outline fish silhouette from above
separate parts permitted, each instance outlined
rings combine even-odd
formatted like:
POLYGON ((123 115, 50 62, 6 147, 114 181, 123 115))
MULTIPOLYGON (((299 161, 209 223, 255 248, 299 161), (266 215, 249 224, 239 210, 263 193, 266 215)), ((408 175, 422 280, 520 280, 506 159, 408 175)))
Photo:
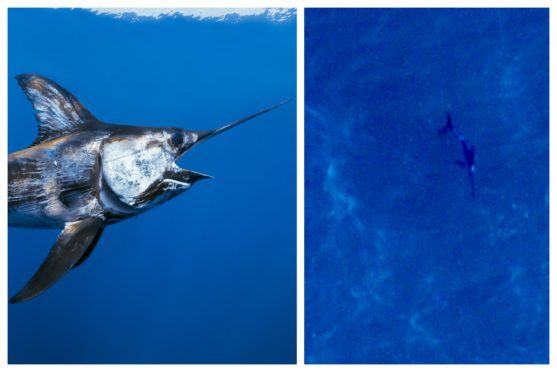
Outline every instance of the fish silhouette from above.
POLYGON ((455 129, 452 123, 452 119, 450 114, 446 112, 446 123, 444 127, 438 130, 438 135, 451 134, 458 140, 461 145, 463 152, 464 156, 464 160, 457 160, 456 163, 460 166, 467 169, 470 185, 471 195, 474 199, 475 195, 475 185, 474 181, 475 167, 475 148, 473 144, 466 140, 464 136, 458 133, 455 129))

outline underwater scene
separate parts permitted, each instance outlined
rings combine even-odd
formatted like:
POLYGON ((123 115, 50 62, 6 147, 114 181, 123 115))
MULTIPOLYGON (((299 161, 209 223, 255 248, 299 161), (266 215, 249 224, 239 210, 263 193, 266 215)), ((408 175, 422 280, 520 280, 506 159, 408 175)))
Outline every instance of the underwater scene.
POLYGON ((294 9, 261 9, 9 9, 8 72, 10 178, 9 182, 8 277, 8 362, 14 364, 95 363, 296 363, 296 15, 294 9), (54 213, 88 213, 82 202, 100 200, 91 211, 93 222, 71 222, 48 255, 64 226, 51 223, 54 213), (101 133, 116 133, 113 142, 91 142, 90 127, 101 133), (249 121, 216 137, 216 132, 207 132, 245 118, 249 121), (34 212, 36 219, 51 229, 19 228, 34 223, 28 213, 34 212), (138 127, 116 127, 89 120, 90 114, 102 122, 132 125, 138 127), (175 128, 145 135, 146 126, 175 128), (74 257, 67 256, 91 243, 93 249, 74 257), (284 104, 254 118, 249 116, 280 103, 284 104), (31 178, 36 192, 21 192, 31 178), (134 207, 146 205, 155 207, 139 215, 134 207), (52 199, 52 203, 41 209, 32 203, 52 199), (34 142, 39 150, 11 154, 29 147, 34 142), (85 176, 97 181, 82 184, 78 181, 85 176), (159 184, 145 182, 160 174, 159 184), (59 136, 79 132, 79 139, 59 136), (39 274, 30 280, 48 254, 39 274), (202 144, 189 151, 191 144, 203 140, 202 144), (128 193, 137 189, 142 195, 128 193))

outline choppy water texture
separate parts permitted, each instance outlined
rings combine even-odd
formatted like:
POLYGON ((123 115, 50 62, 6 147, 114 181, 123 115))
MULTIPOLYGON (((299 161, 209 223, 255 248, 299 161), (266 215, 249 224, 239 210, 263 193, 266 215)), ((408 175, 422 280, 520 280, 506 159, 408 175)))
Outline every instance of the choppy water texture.
MULTIPOLYGON (((90 258, 44 294, 28 302, 9 306, 9 363, 293 363, 296 357, 295 152, 296 35, 294 18, 275 22, 263 17, 235 18, 231 21, 201 20, 177 16, 154 19, 119 19, 82 10, 13 9, 9 11, 9 77, 22 73, 39 73, 56 81, 73 93, 98 118, 108 122, 141 125, 178 126, 189 129, 209 129, 231 122, 290 97, 293 102, 197 147, 178 162, 183 167, 213 175, 216 179, 199 182, 189 192, 136 218, 108 227, 90 258)), ((9 228, 9 294, 14 295, 37 269, 55 240, 59 231, 9 228)), ((21 149, 31 144, 37 133, 33 110, 15 80, 9 79, 9 152, 21 149)))
POLYGON ((548 10, 362 10, 308 9, 306 14, 306 140, 306 306, 305 329, 306 361, 310 363, 548 363, 548 353, 548 10), (466 172, 453 163, 463 155, 455 138, 440 138, 436 130, 444 125, 446 111, 452 112, 454 125, 476 146, 476 199, 471 198, 466 172))

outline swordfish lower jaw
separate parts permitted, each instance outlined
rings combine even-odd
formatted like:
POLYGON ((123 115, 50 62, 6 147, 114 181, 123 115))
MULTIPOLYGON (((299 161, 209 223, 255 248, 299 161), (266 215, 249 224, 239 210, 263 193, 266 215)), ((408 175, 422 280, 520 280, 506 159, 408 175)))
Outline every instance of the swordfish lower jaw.
POLYGON ((212 179, 213 177, 209 175, 185 169, 181 168, 174 163, 172 169, 169 171, 165 172, 163 181, 172 184, 176 185, 177 188, 182 187, 187 189, 191 187, 195 182, 205 179, 212 179))

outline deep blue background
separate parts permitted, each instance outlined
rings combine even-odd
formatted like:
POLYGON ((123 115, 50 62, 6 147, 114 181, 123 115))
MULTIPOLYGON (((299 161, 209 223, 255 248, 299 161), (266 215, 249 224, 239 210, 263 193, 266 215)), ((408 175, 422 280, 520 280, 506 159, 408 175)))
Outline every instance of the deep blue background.
POLYGON ((548 208, 549 202, 548 179, 548 41, 548 10, 457 10, 435 9, 361 10, 310 9, 305 11, 306 165, 306 292, 306 362, 317 363, 548 363, 548 208), (453 163, 463 154, 455 138, 439 138, 436 130, 444 125, 446 111, 452 112, 454 125, 476 146, 477 198, 471 199, 466 172, 453 163))
MULTIPOLYGON (((91 257, 44 294, 30 302, 9 306, 9 363, 235 363, 295 363, 296 341, 295 164, 296 21, 276 23, 258 17, 238 22, 197 21, 182 17, 134 22, 95 15, 85 10, 9 10, 9 77, 22 73, 38 73, 53 79, 73 93, 97 118, 109 122, 143 125, 175 125, 190 129, 209 129, 228 123, 288 98, 294 101, 198 147, 179 162, 182 166, 217 177, 213 180, 203 181, 178 198, 143 215, 107 228, 91 257)), ((15 294, 37 269, 57 237, 58 231, 9 228, 9 295, 15 294)), ((37 133, 33 110, 14 79, 9 80, 9 152, 29 146, 37 133)))

